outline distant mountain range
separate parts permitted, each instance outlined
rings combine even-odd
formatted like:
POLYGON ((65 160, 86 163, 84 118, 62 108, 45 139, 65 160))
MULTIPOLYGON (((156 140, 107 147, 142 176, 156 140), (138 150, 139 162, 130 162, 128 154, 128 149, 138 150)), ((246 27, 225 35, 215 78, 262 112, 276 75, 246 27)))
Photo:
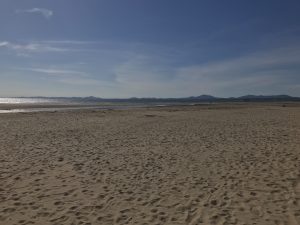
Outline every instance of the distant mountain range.
POLYGON ((189 97, 189 99, 192 99, 202 101, 227 101, 246 102, 251 101, 255 102, 260 101, 300 101, 300 97, 295 97, 287 95, 246 95, 238 97, 233 97, 225 98, 217 97, 209 95, 201 95, 199 96, 193 97, 189 97))
POLYGON ((202 95, 198 96, 194 96, 181 98, 139 98, 135 97, 123 99, 124 98, 111 98, 113 99, 94 97, 95 96, 83 97, 31 97, 34 98, 52 99, 59 100, 64 100, 78 102, 90 102, 94 103, 101 102, 128 102, 135 103, 133 102, 141 103, 146 102, 144 103, 159 102, 261 102, 266 101, 264 102, 285 101, 300 101, 300 97, 294 97, 287 95, 246 95, 238 97, 231 97, 227 98, 217 97, 209 95, 202 95))

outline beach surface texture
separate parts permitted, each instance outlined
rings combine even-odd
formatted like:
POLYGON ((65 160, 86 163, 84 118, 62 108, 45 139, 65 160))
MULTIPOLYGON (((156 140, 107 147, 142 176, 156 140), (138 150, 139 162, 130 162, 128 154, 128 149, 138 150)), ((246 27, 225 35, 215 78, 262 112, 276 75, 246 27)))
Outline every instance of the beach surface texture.
POLYGON ((80 224, 89 225, 99 224, 108 225, 118 224, 159 225, 233 224, 242 225, 300 225, 300 104, 253 104, 223 104, 196 106, 165 107, 119 110, 83 110, 63 112, 13 113, 0 115, 0 225, 38 224, 43 225, 80 224))

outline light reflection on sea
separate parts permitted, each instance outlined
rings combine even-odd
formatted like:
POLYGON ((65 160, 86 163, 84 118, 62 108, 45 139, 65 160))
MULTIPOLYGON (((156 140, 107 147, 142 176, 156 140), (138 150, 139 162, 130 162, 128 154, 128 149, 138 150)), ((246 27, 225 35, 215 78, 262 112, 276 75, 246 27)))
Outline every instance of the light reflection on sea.
POLYGON ((4 110, 0 110, 0 114, 13 113, 21 113, 38 112, 49 112, 66 111, 77 110, 90 109, 101 110, 99 109, 105 110, 103 109, 108 109, 108 108, 93 106, 95 107, 72 107, 54 108, 56 107, 50 108, 36 108, 14 109, 4 110))
MULTIPOLYGON (((52 112, 65 111, 84 110, 119 110, 133 108, 147 107, 147 105, 117 105, 113 106, 85 106, 75 107, 71 107, 65 106, 67 107, 61 107, 37 108, 31 108, 11 109, 5 109, 1 110, 0 108, 0 114, 13 113, 23 113, 42 112, 52 112)), ((163 105, 153 105, 153 107, 163 107, 163 105)))
POLYGON ((57 100, 52 99, 38 98, 0 98, 0 104, 44 104, 55 103, 59 101, 57 100))

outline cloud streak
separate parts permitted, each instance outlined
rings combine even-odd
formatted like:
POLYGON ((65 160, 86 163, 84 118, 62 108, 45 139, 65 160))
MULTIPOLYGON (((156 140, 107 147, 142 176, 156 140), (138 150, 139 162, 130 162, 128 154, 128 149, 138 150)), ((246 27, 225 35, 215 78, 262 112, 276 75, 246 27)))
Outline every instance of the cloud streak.
POLYGON ((91 75, 85 72, 74 70, 59 69, 47 68, 15 68, 16 70, 29 71, 33 72, 37 74, 43 75, 43 77, 62 84, 80 86, 106 86, 110 84, 107 82, 101 81, 92 77, 91 75))
POLYGON ((35 72, 48 74, 53 75, 70 75, 83 76, 87 76, 87 74, 83 72, 72 70, 53 69, 45 68, 25 68, 20 70, 27 70, 35 72))
POLYGON ((69 51, 69 49, 61 47, 55 46, 49 44, 35 43, 35 42, 24 44, 10 42, 6 41, 2 41, 1 43, 0 41, 0 48, 7 48, 7 49, 16 51, 18 54, 31 53, 53 52, 64 52, 69 51))
POLYGON ((4 48, 15 51, 19 55, 24 55, 28 56, 31 53, 47 53, 51 52, 56 53, 73 52, 89 54, 105 53, 110 54, 118 51, 123 53, 125 52, 115 49, 110 49, 104 42, 82 41, 71 40, 67 40, 53 41, 49 40, 47 41, 24 41, 20 42, 4 41, 0 41, 0 49, 4 48))
POLYGON ((49 19, 53 16, 53 11, 48 9, 42 8, 33 8, 31 9, 20 9, 16 10, 16 13, 22 13, 39 14, 43 16, 44 18, 49 19))
POLYGON ((250 73, 254 74, 259 71, 276 71, 287 66, 299 65, 300 61, 300 48, 295 46, 293 47, 279 48, 275 50, 263 52, 257 52, 252 54, 237 58, 204 64, 189 66, 181 68, 178 72, 177 76, 184 78, 197 79, 210 78, 215 78, 222 79, 222 77, 226 78, 231 77, 233 78, 246 76, 250 73))

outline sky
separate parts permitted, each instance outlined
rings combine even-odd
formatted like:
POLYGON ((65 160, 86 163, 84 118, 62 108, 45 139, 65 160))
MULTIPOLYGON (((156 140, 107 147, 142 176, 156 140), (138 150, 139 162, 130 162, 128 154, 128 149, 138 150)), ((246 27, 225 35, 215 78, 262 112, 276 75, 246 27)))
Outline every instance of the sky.
POLYGON ((300 0, 273 0, 269 1, 255 0, 88 0, 0 0, 0 97, 35 96, 93 96, 107 98, 150 97, 185 97, 206 94, 222 97, 234 97, 249 94, 261 94, 265 95, 286 94, 300 97, 300 0))

